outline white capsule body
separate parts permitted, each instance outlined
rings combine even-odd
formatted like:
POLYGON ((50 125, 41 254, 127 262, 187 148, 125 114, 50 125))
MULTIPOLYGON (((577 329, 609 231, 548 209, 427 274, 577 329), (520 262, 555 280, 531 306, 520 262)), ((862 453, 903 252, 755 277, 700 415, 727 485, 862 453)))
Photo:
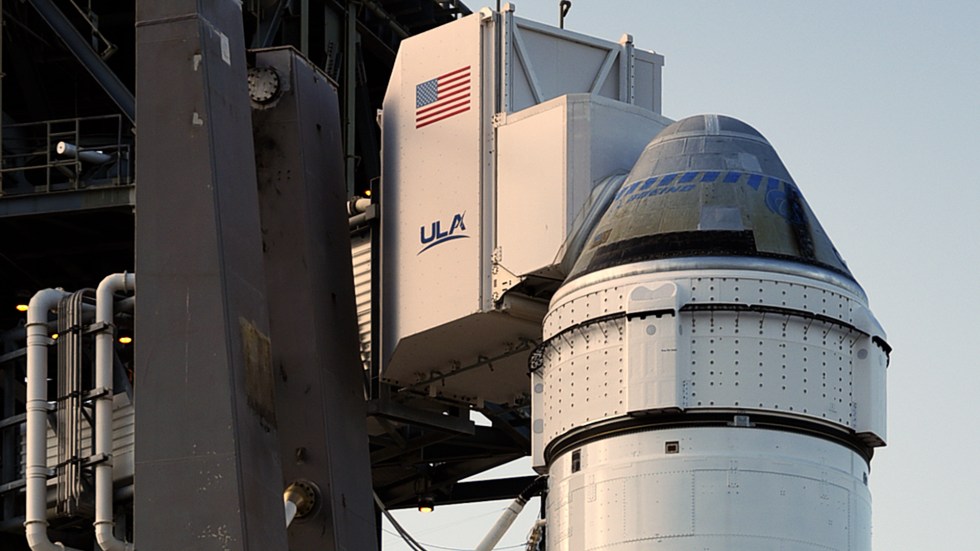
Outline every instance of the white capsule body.
POLYGON ((534 461, 549 476, 547 548, 560 551, 661 549, 682 551, 815 550, 870 551, 870 499, 867 483, 872 448, 884 444, 887 349, 882 330, 869 311, 864 294, 852 279, 824 270, 778 259, 712 258, 641 261, 596 271, 567 282, 554 297, 544 324, 544 342, 532 367, 534 461))
POLYGON ((548 504, 548 549, 566 551, 595 549, 689 551, 871 550, 871 511, 869 491, 863 480, 868 464, 853 451, 823 440, 779 431, 704 427, 649 431, 600 440, 581 447, 581 471, 571 474, 571 454, 564 454, 551 465, 552 481, 548 504), (677 453, 665 453, 666 444, 677 443, 677 453))

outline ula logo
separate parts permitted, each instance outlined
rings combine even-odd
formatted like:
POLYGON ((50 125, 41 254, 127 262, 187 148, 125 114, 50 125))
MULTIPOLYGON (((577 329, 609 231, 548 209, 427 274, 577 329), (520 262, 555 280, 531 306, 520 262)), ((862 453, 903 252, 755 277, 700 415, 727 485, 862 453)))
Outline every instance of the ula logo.
POLYGON ((451 240, 463 238, 468 238, 471 236, 460 233, 466 231, 466 227, 464 221, 465 212, 461 214, 455 214, 445 230, 441 220, 433 221, 428 228, 425 226, 420 226, 420 243, 424 246, 417 255, 437 245, 451 240))

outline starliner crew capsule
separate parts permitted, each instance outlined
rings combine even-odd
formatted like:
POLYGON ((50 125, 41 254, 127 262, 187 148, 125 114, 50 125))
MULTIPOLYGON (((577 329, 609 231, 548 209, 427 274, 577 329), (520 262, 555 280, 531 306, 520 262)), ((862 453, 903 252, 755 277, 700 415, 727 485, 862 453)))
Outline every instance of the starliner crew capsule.
POLYGON ((885 444, 885 386, 889 347, 863 292, 817 220, 771 145, 759 132, 736 118, 703 114, 672 123, 648 145, 594 227, 562 288, 553 297, 544 324, 544 341, 531 359, 535 467, 550 475, 547 509, 549 550, 561 551, 602 550, 729 551, 871 551, 871 503, 868 480, 873 449, 885 444))

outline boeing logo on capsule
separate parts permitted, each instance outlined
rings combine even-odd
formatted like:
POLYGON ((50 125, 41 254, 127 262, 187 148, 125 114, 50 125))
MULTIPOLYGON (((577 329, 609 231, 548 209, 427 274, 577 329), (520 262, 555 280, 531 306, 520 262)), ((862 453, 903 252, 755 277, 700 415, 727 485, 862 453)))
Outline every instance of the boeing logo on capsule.
POLYGON ((438 245, 452 240, 464 238, 468 238, 471 236, 464 234, 466 228, 464 220, 465 212, 454 215, 451 221, 448 225, 448 230, 443 230, 444 226, 440 220, 433 221, 428 228, 428 235, 426 225, 420 226, 420 242, 423 247, 417 254, 420 254, 438 245))
POLYGON ((696 189, 698 184, 739 184, 747 186, 757 192, 764 186, 765 204, 770 211, 792 222, 802 221, 803 214, 799 210, 799 193, 794 184, 772 177, 738 171, 692 171, 681 173, 674 173, 638 180, 621 187, 614 198, 617 207, 654 196, 676 193, 685 193, 696 189))

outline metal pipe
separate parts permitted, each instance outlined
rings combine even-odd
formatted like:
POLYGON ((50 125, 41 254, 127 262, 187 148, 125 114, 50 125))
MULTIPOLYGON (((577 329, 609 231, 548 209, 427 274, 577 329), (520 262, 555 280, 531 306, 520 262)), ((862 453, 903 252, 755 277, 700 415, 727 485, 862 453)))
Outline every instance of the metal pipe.
POLYGON ((355 216, 356 214, 365 213, 372 203, 371 199, 357 196, 355 196, 348 201, 347 206, 348 216, 355 216))
POLYGON ((69 50, 100 85, 117 105, 130 122, 135 123, 135 100, 133 95, 112 70, 108 67, 100 56, 90 47, 86 40, 79 32, 70 21, 51 0, 30 0, 29 2, 64 43, 69 50))
POLYGON ((474 551, 491 551, 511 526, 523 508, 525 504, 520 498, 514 500, 506 510, 501 515, 490 531, 478 545, 474 551))
POLYGON ((117 539, 113 533, 113 519, 112 440, 113 385, 114 295, 117 291, 133 291, 135 287, 135 275, 130 273, 111 274, 102 280, 96 291, 96 325, 102 327, 96 336, 96 360, 95 386, 99 393, 95 403, 95 454, 104 458, 95 468, 95 520, 94 525, 98 544, 103 551, 134 551, 134 544, 117 539))
POLYGON ((349 219, 349 227, 353 228, 377 218, 378 214, 377 205, 371 204, 366 209, 364 212, 350 216, 349 219))
POLYGON ((51 542, 47 534, 47 482, 48 478, 47 457, 47 415, 49 410, 47 396, 48 348, 53 341, 50 337, 47 322, 48 312, 58 304, 59 300, 69 294, 61 290, 45 289, 35 294, 29 303, 26 328, 27 334, 26 444, 25 472, 26 478, 26 505, 24 526, 28 543, 32 551, 66 551, 64 544, 51 542))
POLYGON ((474 551, 491 551, 504 535, 513 523, 526 504, 533 496, 538 494, 546 487, 547 481, 547 476, 540 476, 519 495, 501 515, 490 531, 476 547, 474 551))
POLYGON ((548 303, 545 301, 514 294, 505 294, 500 303, 500 310, 516 318, 537 323, 541 323, 548 311, 548 303))
POLYGON ((97 150, 80 150, 76 145, 61 141, 56 146, 56 153, 62 155, 80 160, 86 162, 96 164, 103 164, 112 160, 112 156, 97 150))

